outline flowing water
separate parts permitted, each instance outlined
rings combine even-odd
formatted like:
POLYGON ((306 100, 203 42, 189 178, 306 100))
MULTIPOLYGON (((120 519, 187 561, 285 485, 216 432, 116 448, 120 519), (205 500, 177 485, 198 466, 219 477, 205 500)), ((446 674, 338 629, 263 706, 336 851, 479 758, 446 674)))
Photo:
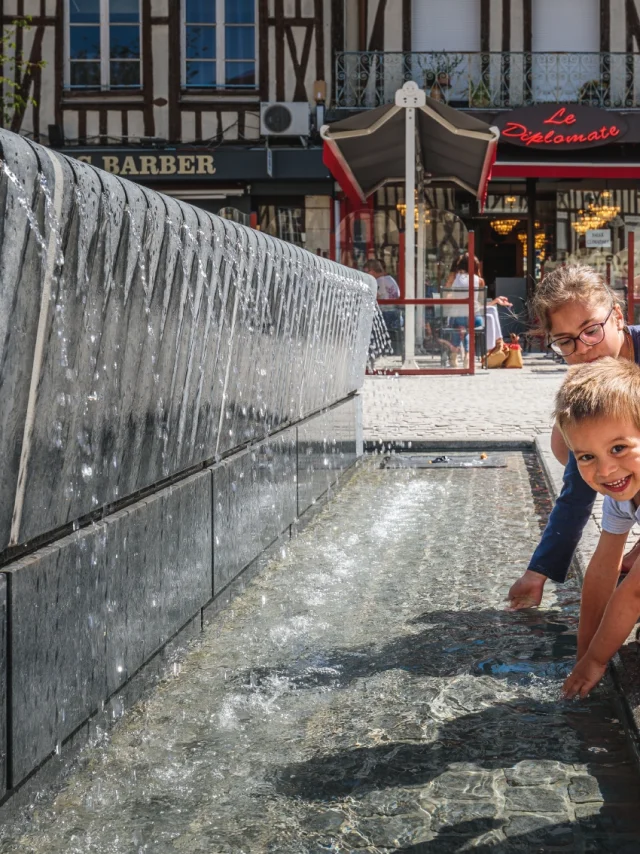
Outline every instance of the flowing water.
POLYGON ((0 832, 0 851, 24 854, 177 854, 319 854, 323 852, 407 852, 425 854, 472 850, 505 854, 518 851, 633 852, 640 850, 639 781, 611 686, 605 682, 586 702, 561 702, 559 688, 573 661, 579 593, 574 581, 547 594, 540 610, 510 614, 503 610, 507 590, 526 565, 549 507, 541 475, 531 456, 506 454, 507 468, 382 469, 371 459, 227 610, 215 617, 166 680, 87 750, 56 792, 46 793, 23 815, 6 820, 0 832))

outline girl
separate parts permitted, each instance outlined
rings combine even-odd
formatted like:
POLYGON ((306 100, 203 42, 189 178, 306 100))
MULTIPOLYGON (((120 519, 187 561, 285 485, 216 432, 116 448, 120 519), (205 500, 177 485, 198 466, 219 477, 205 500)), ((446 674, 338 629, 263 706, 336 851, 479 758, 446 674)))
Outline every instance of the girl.
MULTIPOLYGON (((608 356, 618 359, 628 359, 640 364, 640 326, 627 327, 618 299, 599 274, 588 266, 576 265, 557 268, 540 282, 534 295, 532 308, 549 339, 549 347, 571 365, 584 363, 608 356)), ((526 571, 511 587, 508 597, 511 610, 539 606, 547 578, 561 583, 565 581, 573 554, 592 510, 596 492, 580 477, 574 456, 570 453, 559 430, 554 426, 551 439, 552 450, 557 459, 565 465, 563 488, 551 513, 543 535, 526 571)), ((637 546, 624 558, 623 571, 628 570, 636 557, 637 546)))
MULTIPOLYGON (((506 297, 502 296, 488 302, 484 308, 480 297, 486 283, 478 274, 480 264, 479 259, 474 257, 474 304, 475 324, 476 328, 483 325, 486 311, 486 347, 487 353, 503 347, 503 338, 496 306, 511 307, 512 305, 506 297)), ((444 286, 445 298, 463 298, 463 292, 468 293, 469 287, 469 253, 465 253, 453 262, 448 278, 444 286)), ((443 317, 449 317, 449 326, 461 329, 461 339, 459 343, 468 353, 468 336, 465 332, 468 322, 468 314, 463 305, 443 309, 443 317)))

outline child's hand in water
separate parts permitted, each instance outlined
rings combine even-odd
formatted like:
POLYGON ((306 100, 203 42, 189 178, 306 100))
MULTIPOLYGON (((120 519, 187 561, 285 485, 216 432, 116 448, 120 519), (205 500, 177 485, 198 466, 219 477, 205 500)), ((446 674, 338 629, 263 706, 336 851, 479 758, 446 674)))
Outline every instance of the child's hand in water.
POLYGON ((606 664, 601 664, 587 654, 581 658, 565 681, 561 692, 564 699, 571 699, 577 696, 584 698, 588 695, 591 690, 601 679, 606 669, 606 664))

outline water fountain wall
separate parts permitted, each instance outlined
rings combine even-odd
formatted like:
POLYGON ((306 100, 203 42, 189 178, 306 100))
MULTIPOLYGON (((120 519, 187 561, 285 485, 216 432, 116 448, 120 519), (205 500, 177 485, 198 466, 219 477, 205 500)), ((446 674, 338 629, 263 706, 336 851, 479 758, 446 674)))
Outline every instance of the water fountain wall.
POLYGON ((49 756, 174 635, 310 506, 357 457, 358 399, 352 397, 362 383, 376 292, 370 277, 8 134, 0 134, 0 447, 0 639, 0 736, 6 743, 0 775, 0 789, 15 787, 49 756))

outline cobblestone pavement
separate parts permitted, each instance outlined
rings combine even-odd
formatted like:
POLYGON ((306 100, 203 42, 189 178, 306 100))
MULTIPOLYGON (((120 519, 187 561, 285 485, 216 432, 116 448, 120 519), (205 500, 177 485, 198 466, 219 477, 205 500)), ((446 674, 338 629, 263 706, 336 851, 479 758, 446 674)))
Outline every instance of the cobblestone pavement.
POLYGON ((381 469, 371 459, 262 575, 206 628, 201 641, 149 699, 131 710, 107 742, 85 751, 83 762, 52 801, 43 798, 21 823, 7 822, 0 829, 0 851, 27 854, 316 854, 447 854, 451 852, 607 852, 629 854, 640 851, 640 789, 612 692, 606 683, 582 704, 559 701, 559 688, 575 654, 577 590, 573 582, 547 594, 539 611, 505 613, 504 596, 528 559, 550 504, 534 454, 508 453, 501 468, 381 469))
POLYGON ((551 413, 554 395, 566 371, 565 367, 538 354, 525 355, 525 367, 521 370, 498 369, 486 371, 479 370, 475 376, 442 376, 404 377, 370 376, 366 378, 363 393, 364 438, 368 441, 464 440, 489 439, 508 441, 532 441, 538 435, 551 429, 551 413))

